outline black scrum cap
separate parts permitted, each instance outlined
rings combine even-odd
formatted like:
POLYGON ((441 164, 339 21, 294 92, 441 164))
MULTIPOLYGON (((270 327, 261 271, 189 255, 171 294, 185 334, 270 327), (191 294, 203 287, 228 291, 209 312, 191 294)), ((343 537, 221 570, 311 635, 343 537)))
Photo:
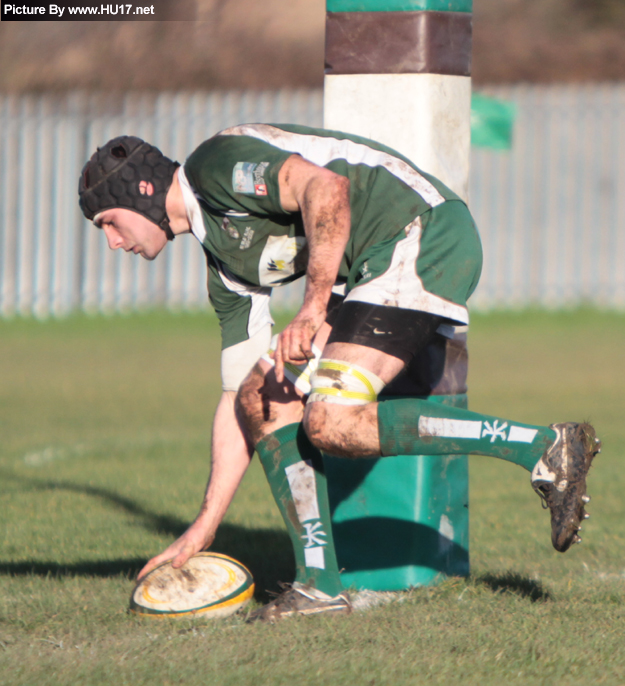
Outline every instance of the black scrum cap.
POLYGON ((79 182, 79 203, 85 217, 91 220, 99 213, 107 209, 116 208, 124 208, 134 211, 152 221, 165 231, 170 241, 174 236, 170 227, 165 205, 165 198, 173 180, 173 174, 179 165, 162 154, 158 149, 137 137, 129 136, 121 136, 113 139, 97 150, 83 168, 79 182), (149 183, 153 184, 153 194, 148 195, 149 183))

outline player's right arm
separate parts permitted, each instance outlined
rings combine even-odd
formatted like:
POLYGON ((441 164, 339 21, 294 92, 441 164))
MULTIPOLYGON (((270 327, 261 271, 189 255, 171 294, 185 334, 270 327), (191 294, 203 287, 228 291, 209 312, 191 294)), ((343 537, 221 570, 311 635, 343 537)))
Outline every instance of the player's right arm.
POLYGON ((313 357, 311 346, 312 340, 326 319, 328 303, 334 286, 349 238, 351 225, 350 183, 347 178, 310 162, 297 155, 291 155, 282 166, 279 173, 280 200, 284 210, 293 213, 301 213, 309 252, 306 274, 306 285, 303 304, 295 317, 279 336, 274 356, 278 382, 284 379, 284 363, 300 364, 313 357))
POLYGON ((212 544, 217 530, 251 461, 253 449, 247 442, 241 426, 235 412, 236 391, 224 391, 217 408, 213 423, 212 448, 212 467, 203 502, 198 515, 187 531, 160 554, 150 560, 139 573, 139 579, 164 561, 173 560, 173 567, 180 567, 193 555, 207 548, 212 544))

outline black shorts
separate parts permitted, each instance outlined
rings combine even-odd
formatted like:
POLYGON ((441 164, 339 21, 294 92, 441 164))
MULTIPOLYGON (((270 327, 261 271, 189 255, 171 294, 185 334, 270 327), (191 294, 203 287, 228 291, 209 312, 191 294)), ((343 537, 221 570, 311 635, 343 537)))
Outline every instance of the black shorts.
POLYGON ((346 301, 340 296, 332 294, 329 305, 326 320, 332 327, 332 331, 327 342, 328 344, 337 342, 357 344, 372 348, 396 357, 408 363, 424 349, 432 339, 441 323, 445 320, 441 317, 430 313, 396 307, 385 306, 358 301, 346 301))
POLYGON ((333 294, 330 300, 326 320, 333 328, 328 342, 348 342, 371 347, 399 358, 405 362, 404 370, 389 384, 385 387, 380 396, 408 396, 455 395, 467 392, 467 373, 468 363, 466 341, 466 333, 456 333, 450 338, 436 331, 441 323, 448 323, 443 318, 417 311, 358 302, 344 302, 344 297, 333 294), (397 334, 392 336, 373 332, 377 331, 397 334))

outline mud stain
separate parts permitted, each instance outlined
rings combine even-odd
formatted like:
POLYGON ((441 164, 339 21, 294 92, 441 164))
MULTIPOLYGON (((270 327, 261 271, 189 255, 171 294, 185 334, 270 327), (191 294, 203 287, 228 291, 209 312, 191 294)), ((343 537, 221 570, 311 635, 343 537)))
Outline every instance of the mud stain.
POLYGON ((294 502, 291 500, 289 500, 285 503, 285 507, 288 519, 297 532, 299 533, 303 531, 303 526, 299 520, 294 502))
POLYGON ((277 472, 280 468, 283 458, 281 450, 277 449, 280 445, 278 441, 276 440, 277 445, 274 449, 275 451, 272 456, 273 468, 273 473, 277 472))

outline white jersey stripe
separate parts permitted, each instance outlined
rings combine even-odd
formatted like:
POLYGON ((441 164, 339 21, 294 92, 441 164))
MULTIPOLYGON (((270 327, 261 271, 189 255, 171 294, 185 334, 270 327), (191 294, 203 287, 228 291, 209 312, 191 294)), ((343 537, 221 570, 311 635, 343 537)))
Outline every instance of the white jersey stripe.
MULTIPOLYGON (((271 288, 249 286, 237 278, 227 267, 211 254, 211 258, 216 266, 222 282, 227 289, 243 297, 251 297, 251 307, 247 327, 248 337, 253 338, 266 327, 270 330, 274 323, 270 311, 270 304, 271 288)), ((178 176, 183 196, 186 211, 190 224, 192 232, 197 239, 203 244, 206 234, 201 208, 195 193, 189 183, 182 165, 178 170, 178 176)))
POLYGON ((444 198, 430 182, 404 161, 387 153, 373 149, 366 145, 349 140, 290 132, 265 124, 253 124, 230 127, 217 135, 231 135, 248 136, 261 140, 282 150, 299 154, 305 159, 323 167, 334 160, 343 159, 350 164, 363 164, 370 167, 380 166, 405 183, 423 198, 433 208, 445 202, 444 198))
POLYGON ((240 296, 251 298, 251 307, 248 320, 247 331, 249 337, 253 337, 267 325, 272 326, 274 322, 271 316, 270 307, 271 288, 251 286, 242 281, 235 275, 221 262, 210 253, 210 258, 216 266, 221 280, 225 287, 230 291, 240 296))
POLYGON ((359 301, 374 304, 398 307, 430 313, 456 321, 468 324, 468 309, 427 291, 415 268, 420 251, 422 226, 421 218, 418 217, 405 229, 407 236, 396 243, 391 263, 387 270, 381 275, 353 288, 344 301, 359 301))
POLYGON ((179 166, 177 174, 181 189, 186 212, 193 234, 202 244, 207 234, 200 205, 196 196, 195 192, 191 186, 185 174, 183 166, 179 166))

